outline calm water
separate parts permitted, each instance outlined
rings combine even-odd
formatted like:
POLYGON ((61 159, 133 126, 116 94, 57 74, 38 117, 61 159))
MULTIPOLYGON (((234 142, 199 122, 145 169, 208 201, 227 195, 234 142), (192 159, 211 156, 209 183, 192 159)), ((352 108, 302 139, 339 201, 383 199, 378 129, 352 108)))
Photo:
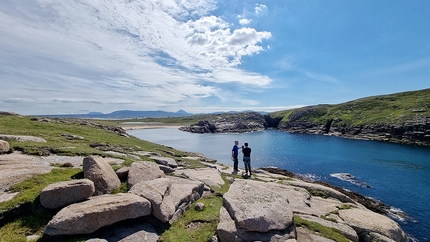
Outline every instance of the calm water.
MULTIPOLYGON (((333 184, 379 200, 406 213, 409 216, 405 219, 394 218, 414 241, 430 241, 430 212, 428 199, 430 198, 430 148, 401 145, 372 141, 354 140, 328 136, 291 134, 275 130, 237 134, 196 134, 180 131, 174 128, 157 129, 133 130, 127 132, 141 139, 169 146, 179 150, 203 153, 206 157, 215 159, 220 163, 233 165, 230 156, 234 140, 238 140, 242 144, 247 141, 252 149, 252 167, 261 167, 274 166, 292 171, 312 179, 329 182, 333 184)), ((239 162, 241 168, 243 169, 243 163, 239 162)))

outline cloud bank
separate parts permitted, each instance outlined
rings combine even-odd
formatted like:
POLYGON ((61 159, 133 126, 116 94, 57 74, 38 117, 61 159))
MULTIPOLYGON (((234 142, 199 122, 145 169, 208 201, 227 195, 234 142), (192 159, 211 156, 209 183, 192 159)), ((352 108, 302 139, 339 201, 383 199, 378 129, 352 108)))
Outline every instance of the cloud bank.
MULTIPOLYGON (((109 0, 105 1, 91 0, 84 1, 74 0, 67 1, 41 0, 34 1, 4 0, 0 5, 0 77, 3 87, 0 91, 0 109, 15 111, 25 114, 71 113, 83 110, 109 112, 120 109, 155 110, 159 109, 174 111, 183 108, 192 112, 204 111, 204 107, 211 106, 211 102, 215 102, 213 106, 221 106, 221 102, 233 102, 242 103, 241 98, 229 99, 224 97, 236 95, 230 85, 239 86, 244 85, 256 88, 267 86, 273 81, 265 75, 240 69, 244 58, 259 54, 265 50, 263 43, 271 39, 272 35, 269 31, 261 31, 245 26, 253 20, 249 18, 241 18, 239 26, 213 14, 217 7, 217 2, 210 0, 192 0, 188 1, 170 0, 157 1, 141 0, 109 0)), ((266 6, 259 4, 255 6, 255 14, 262 15, 268 10, 266 6)), ((249 103, 258 104, 258 101, 242 98, 249 103)))

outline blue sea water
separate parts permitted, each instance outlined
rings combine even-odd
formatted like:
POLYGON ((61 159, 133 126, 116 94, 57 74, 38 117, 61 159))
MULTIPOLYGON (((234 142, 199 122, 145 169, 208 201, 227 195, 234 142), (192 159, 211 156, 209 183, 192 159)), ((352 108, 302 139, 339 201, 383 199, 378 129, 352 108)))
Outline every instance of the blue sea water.
MULTIPOLYGON (((393 217, 410 237, 411 241, 430 241, 430 210, 429 206, 430 192, 430 148, 371 141, 348 139, 330 136, 291 134, 276 130, 269 130, 256 132, 236 134, 195 134, 181 131, 175 128, 129 130, 129 134, 144 140, 172 147, 179 150, 203 153, 208 158, 216 159, 220 163, 232 165, 231 156, 231 149, 235 140, 239 141, 240 145, 247 141, 252 149, 252 168, 273 166, 285 169, 317 181, 324 181, 381 201, 391 206, 395 210, 405 212, 407 218, 393 217)), ((239 168, 244 168, 241 161, 239 168)))

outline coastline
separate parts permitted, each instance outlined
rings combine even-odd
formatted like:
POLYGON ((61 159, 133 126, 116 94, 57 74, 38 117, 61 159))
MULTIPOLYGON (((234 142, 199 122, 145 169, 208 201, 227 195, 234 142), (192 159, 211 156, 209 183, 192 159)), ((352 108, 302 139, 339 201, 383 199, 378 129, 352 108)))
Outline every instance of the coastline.
POLYGON ((121 124, 120 127, 125 130, 131 130, 148 129, 167 128, 179 128, 184 126, 185 125, 174 124, 156 123, 152 124, 148 123, 146 124, 121 124))

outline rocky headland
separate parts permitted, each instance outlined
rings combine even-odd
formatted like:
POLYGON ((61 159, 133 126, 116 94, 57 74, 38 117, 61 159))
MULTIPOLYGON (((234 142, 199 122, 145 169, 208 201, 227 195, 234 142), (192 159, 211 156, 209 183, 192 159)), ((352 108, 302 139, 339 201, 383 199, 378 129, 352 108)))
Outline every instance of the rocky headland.
POLYGON ((270 113, 264 115, 256 112, 210 115, 204 116, 195 124, 180 128, 181 130, 196 133, 236 133, 256 131, 273 128, 292 133, 307 134, 330 135, 349 138, 382 141, 406 144, 430 146, 430 89, 370 97, 333 105, 323 104, 270 113))

